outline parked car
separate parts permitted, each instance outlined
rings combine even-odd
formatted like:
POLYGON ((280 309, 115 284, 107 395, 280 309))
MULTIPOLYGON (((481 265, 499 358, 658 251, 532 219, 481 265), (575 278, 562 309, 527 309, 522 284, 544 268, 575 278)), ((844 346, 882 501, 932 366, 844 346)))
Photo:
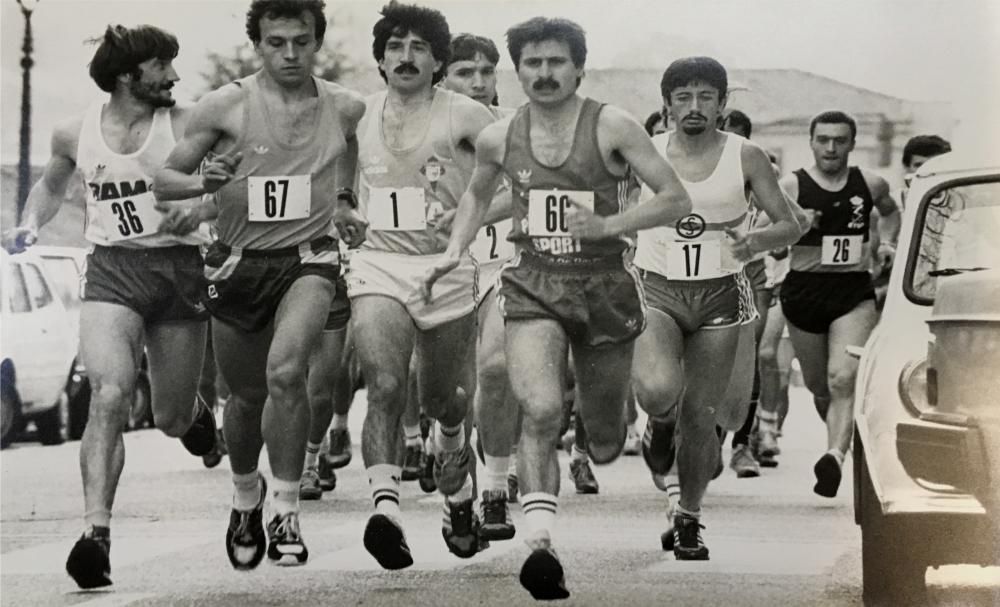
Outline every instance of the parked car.
POLYGON ((2 270, 2 323, 0 327, 0 402, 0 446, 6 447, 30 421, 36 426, 38 439, 44 444, 59 444, 65 440, 70 415, 68 397, 65 391, 67 379, 73 368, 77 350, 77 338, 63 303, 56 294, 56 288, 40 257, 31 251, 11 256, 5 250, 0 255, 2 270))
POLYGON ((860 355, 855 397, 854 488, 855 519, 862 531, 863 591, 866 605, 921 605, 928 599, 925 578, 927 567, 950 564, 1000 565, 1000 388, 1000 269, 1000 223, 1000 154, 993 152, 953 152, 930 160, 917 171, 908 191, 895 265, 891 274, 883 316, 860 355))

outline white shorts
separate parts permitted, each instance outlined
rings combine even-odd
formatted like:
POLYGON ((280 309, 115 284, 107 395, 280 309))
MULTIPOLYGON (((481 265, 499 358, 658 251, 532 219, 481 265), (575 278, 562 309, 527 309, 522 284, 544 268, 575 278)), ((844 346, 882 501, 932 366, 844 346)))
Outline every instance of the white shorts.
POLYGON ((477 267, 475 261, 468 255, 463 256, 459 266, 433 284, 431 303, 425 302, 420 293, 420 283, 428 269, 437 261, 440 255, 411 255, 369 250, 358 250, 352 255, 347 281, 347 290, 350 300, 371 294, 392 298, 403 305, 419 329, 428 330, 470 314, 476 309, 477 267))
POLYGON ((478 284, 476 305, 479 306, 487 296, 495 296, 498 277, 500 271, 504 265, 510 262, 509 258, 501 260, 494 260, 484 263, 479 263, 478 270, 478 284))

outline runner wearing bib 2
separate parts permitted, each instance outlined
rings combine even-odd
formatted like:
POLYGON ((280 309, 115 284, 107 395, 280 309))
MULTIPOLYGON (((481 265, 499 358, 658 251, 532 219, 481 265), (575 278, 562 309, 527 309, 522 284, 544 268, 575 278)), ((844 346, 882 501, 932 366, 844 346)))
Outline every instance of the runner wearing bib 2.
MULTIPOLYGON (((884 179, 866 170, 848 165, 849 156, 854 147, 857 130, 855 119, 842 112, 829 110, 818 115, 811 121, 810 142, 815 161, 814 166, 798 170, 781 181, 784 188, 811 217, 811 228, 790 250, 790 269, 781 288, 780 298, 794 348, 801 365, 804 382, 813 395, 816 408, 828 427, 828 450, 815 464, 816 483, 813 490, 821 496, 834 497, 839 487, 843 458, 851 443, 853 394, 858 361, 846 352, 846 346, 863 346, 876 322, 875 295, 870 271, 873 253, 870 237, 870 218, 873 207, 879 211, 882 232, 888 236, 885 248, 891 248, 899 232, 899 214, 884 179)), ((890 251, 878 251, 880 257, 890 251)))

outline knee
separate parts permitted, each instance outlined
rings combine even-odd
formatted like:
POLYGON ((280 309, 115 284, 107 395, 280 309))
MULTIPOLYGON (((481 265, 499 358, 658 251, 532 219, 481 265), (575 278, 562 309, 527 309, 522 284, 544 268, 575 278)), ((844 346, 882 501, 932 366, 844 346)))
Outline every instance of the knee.
POLYGON ((185 407, 181 407, 179 411, 177 406, 170 410, 157 410, 156 414, 155 423, 157 428, 166 435, 173 438, 178 438, 184 435, 191 425, 193 421, 193 402, 185 407))
POLYGON ((481 367, 477 375, 477 385, 482 397, 490 401, 502 399, 506 391, 508 379, 506 370, 502 364, 498 365, 488 364, 481 367))
POLYGON ((758 350, 758 365, 761 370, 775 370, 778 366, 778 359, 777 345, 769 343, 762 343, 758 350))
POLYGON ((664 415, 670 411, 678 401, 680 385, 673 385, 661 376, 654 377, 650 373, 649 376, 633 377, 632 381, 636 399, 645 412, 650 415, 657 416, 664 415))
POLYGON ((268 391, 273 400, 283 403, 292 400, 298 401, 304 396, 306 375, 304 368, 289 362, 279 364, 269 365, 267 371, 267 381, 268 391))
POLYGON ((539 437, 551 437, 554 442, 558 438, 562 419, 562 403, 555 401, 548 403, 536 401, 527 406, 520 402, 522 413, 522 432, 539 437))
POLYGON ((388 407, 395 403, 404 403, 406 396, 406 385, 398 375, 386 372, 377 372, 374 377, 370 379, 366 378, 369 406, 388 407))
POLYGON ((830 396, 835 397, 849 397, 853 395, 856 373, 851 369, 831 369, 827 377, 827 382, 830 396))
POLYGON ((686 433, 689 437, 700 436, 715 432, 717 413, 713 406, 691 406, 685 402, 681 407, 678 418, 678 424, 682 433, 686 433))
POLYGON ((89 412, 88 423, 106 424, 121 428, 127 422, 129 409, 132 403, 132 391, 126 389, 122 386, 114 383, 95 381, 91 379, 91 398, 89 412))

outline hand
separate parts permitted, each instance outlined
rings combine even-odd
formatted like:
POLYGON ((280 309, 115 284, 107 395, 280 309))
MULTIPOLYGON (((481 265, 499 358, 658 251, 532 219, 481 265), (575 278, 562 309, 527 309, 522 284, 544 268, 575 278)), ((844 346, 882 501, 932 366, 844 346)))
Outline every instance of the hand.
POLYGON ((242 160, 243 156, 242 152, 238 152, 232 155, 226 154, 221 154, 215 155, 205 161, 202 167, 202 185, 206 193, 214 193, 234 178, 236 170, 242 160))
POLYGON ((609 236, 607 232, 607 223, 606 218, 596 215, 593 211, 574 200, 570 199, 571 206, 568 210, 567 215, 567 228, 573 237, 582 240, 595 240, 605 238, 609 236))
POLYGON ((155 208, 163 214, 158 230, 162 232, 182 236, 190 233, 197 229, 202 220, 202 214, 199 207, 192 207, 174 202, 158 201, 155 208))
POLYGON ((26 226, 20 226, 4 232, 1 239, 3 248, 12 254, 20 253, 37 242, 37 232, 34 228, 26 226))
POLYGON ((450 209, 436 216, 430 223, 434 230, 445 235, 450 235, 452 226, 457 213, 457 209, 450 209))
POLYGON ((808 222, 808 229, 819 229, 822 216, 822 211, 814 209, 803 209, 803 213, 806 215, 808 222))
POLYGON ((424 275, 419 286, 419 290, 424 302, 431 303, 431 291, 435 282, 458 266, 460 261, 459 257, 445 253, 439 259, 424 275))
POLYGON ((879 247, 876 256, 876 261, 879 265, 879 275, 892 267, 896 252, 895 247, 888 243, 882 243, 879 247))
POLYGON ((333 221, 340 238, 347 244, 349 249, 356 249, 366 240, 366 233, 369 223, 357 210, 346 206, 340 206, 334 211, 333 221))
POLYGON ((726 228, 725 232, 729 239, 728 243, 732 257, 738 261, 745 263, 751 260, 755 253, 750 244, 750 239, 752 235, 741 228, 726 228))

